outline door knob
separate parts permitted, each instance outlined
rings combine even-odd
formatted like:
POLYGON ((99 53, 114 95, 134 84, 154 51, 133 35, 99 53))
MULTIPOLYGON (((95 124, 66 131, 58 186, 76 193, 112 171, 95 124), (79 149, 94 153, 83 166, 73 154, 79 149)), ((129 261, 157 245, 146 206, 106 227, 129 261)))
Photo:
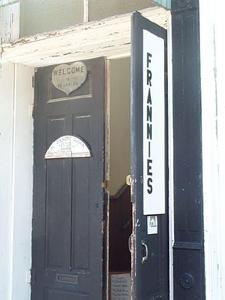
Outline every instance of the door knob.
POLYGON ((145 241, 142 240, 141 242, 142 246, 142 264, 143 264, 147 261, 148 257, 148 247, 145 242, 145 241))
POLYGON ((131 184, 131 175, 127 175, 126 178, 126 183, 129 187, 131 184))

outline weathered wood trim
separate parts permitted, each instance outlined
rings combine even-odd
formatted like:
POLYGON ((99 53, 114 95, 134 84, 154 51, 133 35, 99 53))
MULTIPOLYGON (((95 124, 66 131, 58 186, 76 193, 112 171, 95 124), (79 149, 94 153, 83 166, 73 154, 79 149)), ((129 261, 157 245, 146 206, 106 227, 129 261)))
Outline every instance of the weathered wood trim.
POLYGON ((16 3, 14 4, 5 4, 4 6, 0 7, 0 42, 3 43, 7 43, 12 42, 18 39, 19 37, 19 29, 20 9, 20 3, 16 3))
MULTIPOLYGON (((3 56, 5 60, 30 66, 43 66, 82 59, 87 59, 101 56, 105 56, 108 58, 114 58, 130 56, 131 32, 131 17, 132 13, 116 16, 105 19, 77 25, 60 31, 54 31, 20 39, 12 43, 3 45, 3 56)), ((163 27, 167 29, 167 23, 170 12, 160 7, 156 7, 145 9, 140 11, 143 16, 163 27)))
POLYGON ((89 0, 84 0, 84 13, 83 22, 86 23, 89 21, 89 0))

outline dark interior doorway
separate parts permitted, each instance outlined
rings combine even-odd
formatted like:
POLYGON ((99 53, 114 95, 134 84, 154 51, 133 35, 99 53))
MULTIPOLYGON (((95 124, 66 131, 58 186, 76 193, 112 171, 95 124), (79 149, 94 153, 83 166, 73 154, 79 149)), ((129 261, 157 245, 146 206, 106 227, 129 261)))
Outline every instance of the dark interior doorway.
POLYGON ((110 246, 110 250, 109 254, 110 258, 109 263, 109 272, 131 272, 131 256, 128 244, 129 238, 132 232, 132 207, 130 199, 130 186, 124 186, 117 196, 110 197, 110 204, 109 225, 110 231, 109 236, 110 246))
POLYGON ((109 73, 110 87, 110 145, 109 170, 110 168, 109 193, 109 232, 108 236, 109 248, 109 291, 108 295, 110 300, 112 293, 111 289, 112 283, 112 276, 125 276, 124 278, 128 279, 128 287, 130 290, 129 281, 130 283, 131 265, 131 254, 129 248, 129 238, 132 232, 132 207, 130 191, 130 187, 126 183, 126 176, 130 174, 130 58, 123 58, 125 59, 111 60, 110 63, 110 75, 109 73))

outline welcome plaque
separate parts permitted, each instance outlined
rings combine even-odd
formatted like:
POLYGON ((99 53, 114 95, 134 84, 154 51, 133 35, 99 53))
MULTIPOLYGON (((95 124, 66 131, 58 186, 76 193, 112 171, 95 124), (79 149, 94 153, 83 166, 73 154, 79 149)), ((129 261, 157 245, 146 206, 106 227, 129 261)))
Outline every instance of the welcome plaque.
POLYGON ((67 96, 73 91, 77 89, 86 81, 87 77, 87 73, 88 73, 86 65, 82 62, 76 62, 74 63, 69 65, 67 64, 63 64, 59 65, 53 69, 52 74, 52 84, 58 89, 64 92, 67 96))

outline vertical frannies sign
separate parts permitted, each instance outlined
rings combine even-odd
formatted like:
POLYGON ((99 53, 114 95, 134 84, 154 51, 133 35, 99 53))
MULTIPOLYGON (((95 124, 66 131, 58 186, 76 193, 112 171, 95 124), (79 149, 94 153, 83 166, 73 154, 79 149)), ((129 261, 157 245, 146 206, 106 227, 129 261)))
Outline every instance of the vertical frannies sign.
POLYGON ((164 40, 146 30, 143 30, 143 190, 143 209, 144 215, 150 215, 165 214, 165 93, 164 70, 164 40))

